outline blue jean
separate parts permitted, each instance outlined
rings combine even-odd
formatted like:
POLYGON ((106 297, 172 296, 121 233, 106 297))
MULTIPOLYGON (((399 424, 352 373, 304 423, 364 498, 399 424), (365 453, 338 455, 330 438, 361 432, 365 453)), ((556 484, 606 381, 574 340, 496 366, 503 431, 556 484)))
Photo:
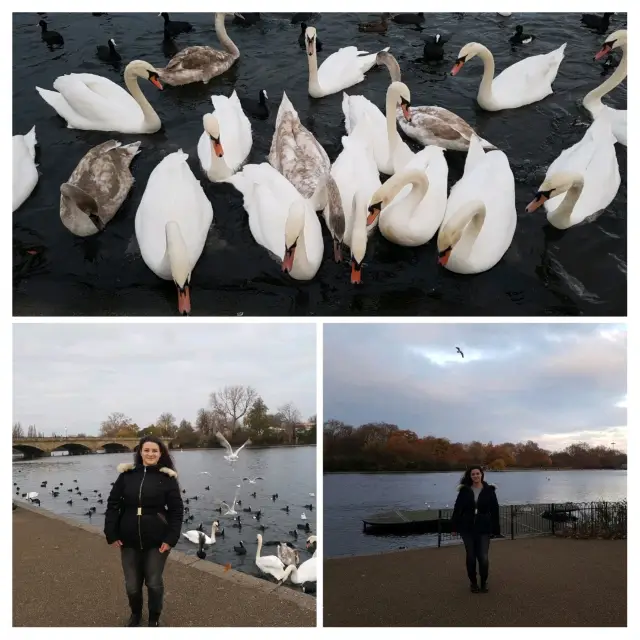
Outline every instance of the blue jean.
POLYGON ((461 533, 466 552, 466 562, 467 572, 469 579, 472 584, 477 584, 476 562, 479 568, 481 584, 486 584, 488 578, 489 564, 488 551, 489 553, 490 538, 490 534, 465 533, 461 533))
POLYGON ((121 558, 125 581, 125 586, 131 609, 133 613, 141 614, 143 606, 143 584, 146 583, 148 592, 148 606, 150 615, 159 616, 162 610, 164 588, 163 583, 163 572, 169 552, 161 553, 158 548, 140 550, 133 548, 121 548, 121 558))

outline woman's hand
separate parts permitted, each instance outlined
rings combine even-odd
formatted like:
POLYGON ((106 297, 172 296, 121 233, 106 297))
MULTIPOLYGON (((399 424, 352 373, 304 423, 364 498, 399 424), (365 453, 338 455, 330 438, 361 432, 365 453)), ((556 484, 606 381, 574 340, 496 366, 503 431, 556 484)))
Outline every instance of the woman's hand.
POLYGON ((123 545, 122 541, 120 540, 115 540, 117 541, 113 542, 111 546, 118 547, 122 547, 123 545))
POLYGON ((162 543, 161 547, 159 549, 160 553, 164 553, 170 550, 171 548, 171 546, 166 543, 162 543))

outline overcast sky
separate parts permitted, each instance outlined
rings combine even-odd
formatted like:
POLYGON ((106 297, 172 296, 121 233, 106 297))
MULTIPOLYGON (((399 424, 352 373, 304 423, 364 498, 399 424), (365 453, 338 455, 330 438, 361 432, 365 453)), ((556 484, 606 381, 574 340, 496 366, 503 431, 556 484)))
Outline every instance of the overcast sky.
POLYGON ((314 324, 211 324, 175 323, 168 324, 14 324, 14 422, 20 421, 24 429, 33 424, 47 435, 56 432, 98 434, 100 424, 113 411, 123 412, 142 428, 154 423, 162 412, 172 412, 179 422, 183 418, 194 422, 199 408, 208 406, 210 392, 221 389, 226 385, 252 385, 272 411, 286 402, 293 402, 305 419, 316 413, 316 332, 314 324))
POLYGON ((419 434, 446 437, 453 441, 514 442, 532 439, 547 449, 556 450, 578 441, 617 447, 626 451, 627 412, 626 405, 626 325, 595 324, 377 324, 364 326, 355 324, 329 324, 324 326, 324 420, 334 418, 356 426, 369 422, 386 421, 419 434), (457 345, 464 352, 464 359, 456 351, 457 345))

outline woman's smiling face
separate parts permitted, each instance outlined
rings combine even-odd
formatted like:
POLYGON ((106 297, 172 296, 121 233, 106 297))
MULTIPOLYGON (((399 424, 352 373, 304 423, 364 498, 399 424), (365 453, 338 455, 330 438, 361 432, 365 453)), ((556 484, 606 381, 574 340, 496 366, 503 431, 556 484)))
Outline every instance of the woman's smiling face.
POLYGON ((160 450, 159 446, 155 443, 151 442, 145 442, 142 447, 141 451, 141 455, 143 462, 144 466, 154 465, 158 463, 160 456, 160 450))
POLYGON ((482 478, 482 474, 480 470, 478 469, 473 469, 470 474, 471 479, 474 484, 478 484, 480 483, 482 478))

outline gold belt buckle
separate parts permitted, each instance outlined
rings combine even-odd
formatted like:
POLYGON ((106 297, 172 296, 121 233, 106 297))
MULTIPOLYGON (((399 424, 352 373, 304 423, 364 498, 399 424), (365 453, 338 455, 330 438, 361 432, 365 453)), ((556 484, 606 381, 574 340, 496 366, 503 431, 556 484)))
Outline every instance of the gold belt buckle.
POLYGON ((141 516, 142 514, 142 507, 138 507, 137 512, 137 516, 141 516))

